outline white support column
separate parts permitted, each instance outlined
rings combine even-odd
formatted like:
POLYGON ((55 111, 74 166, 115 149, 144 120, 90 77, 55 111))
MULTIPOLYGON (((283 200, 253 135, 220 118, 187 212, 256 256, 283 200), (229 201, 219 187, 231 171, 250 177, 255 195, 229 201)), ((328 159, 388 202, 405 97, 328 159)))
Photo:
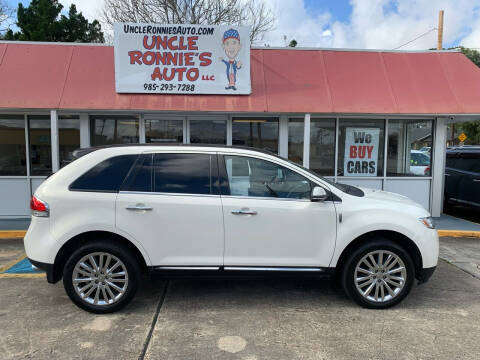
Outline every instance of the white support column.
POLYGON ((184 138, 183 143, 186 144, 190 144, 190 135, 189 122, 188 117, 185 117, 183 123, 183 134, 184 138))
POLYGON ((59 164, 59 147, 58 124, 58 116, 56 110, 51 110, 50 114, 51 126, 51 145, 52 167, 52 172, 54 173, 58 171, 60 167, 59 164))
POLYGON ((29 124, 28 117, 25 113, 24 117, 25 129, 25 134, 26 154, 26 158, 27 176, 27 180, 28 192, 30 198, 33 194, 32 193, 31 166, 30 147, 29 124))
POLYGON ((305 114, 304 123, 304 139, 303 160, 303 165, 305 168, 309 168, 310 148, 310 114, 305 114))
POLYGON ((90 141, 90 133, 89 118, 87 113, 81 113, 80 116, 80 147, 83 148, 87 148, 91 146, 90 141))
POLYGON ((389 121, 388 117, 385 121, 384 140, 384 154, 383 173, 382 190, 386 190, 387 177, 387 173, 388 143, 388 135, 389 121))
POLYGON ((145 119, 143 114, 140 114, 139 117, 139 143, 142 144, 146 143, 146 132, 145 123, 145 119))
POLYGON ((227 121, 226 132, 227 130, 226 139, 226 145, 228 146, 232 146, 232 141, 233 123, 232 116, 230 115, 228 115, 227 121))
POLYGON ((337 183, 338 179, 338 161, 339 153, 338 149, 339 145, 338 146, 339 138, 339 120, 338 116, 335 120, 335 152, 334 171, 334 182, 337 183))
POLYGON ((288 117, 285 115, 281 115, 279 119, 279 150, 278 155, 284 158, 288 158, 288 117))
POLYGON ((445 150, 446 146, 447 126, 446 127, 447 118, 436 118, 433 137, 434 143, 432 147, 433 160, 432 165, 432 171, 430 211, 433 217, 439 217, 442 211, 443 205, 444 183, 445 155, 446 156, 445 150))

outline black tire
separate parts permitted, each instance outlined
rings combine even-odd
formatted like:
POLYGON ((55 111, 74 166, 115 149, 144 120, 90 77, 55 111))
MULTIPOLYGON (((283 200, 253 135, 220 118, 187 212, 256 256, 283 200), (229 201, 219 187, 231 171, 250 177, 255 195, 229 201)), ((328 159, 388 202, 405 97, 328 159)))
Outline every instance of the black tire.
POLYGON ((406 250, 394 242, 384 238, 375 238, 363 244, 354 250, 344 264, 341 275, 341 280, 342 286, 346 294, 358 304, 366 308, 375 309, 383 309, 391 307, 401 302, 409 293, 414 283, 415 273, 415 268, 414 263, 411 257, 406 250), (357 288, 355 281, 355 270, 359 262, 369 253, 378 250, 382 250, 390 252, 399 257, 403 262, 405 269, 406 276, 403 287, 393 298, 379 302, 372 301, 364 297, 357 288))
MULTIPOLYGON (((110 239, 103 239, 83 245, 73 252, 66 262, 63 271, 63 282, 65 290, 72 301, 79 307, 87 311, 100 314, 111 313, 119 310, 129 303, 133 298, 136 292, 141 276, 141 269, 137 260, 133 254, 125 247, 110 239), (114 302, 110 304, 98 304, 90 303, 83 299, 76 291, 73 282, 73 274, 76 264, 84 257, 90 254, 99 252, 111 254, 122 262, 126 271, 128 280, 125 286, 123 294, 114 302)), ((92 286, 95 283, 91 282, 92 286)))

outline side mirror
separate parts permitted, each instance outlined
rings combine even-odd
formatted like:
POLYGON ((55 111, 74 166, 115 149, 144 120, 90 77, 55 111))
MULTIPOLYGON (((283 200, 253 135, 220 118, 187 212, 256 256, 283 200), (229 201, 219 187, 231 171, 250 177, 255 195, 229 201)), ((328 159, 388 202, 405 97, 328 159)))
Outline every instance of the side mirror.
POLYGON ((315 186, 312 190, 311 195, 311 201, 314 202, 318 202, 325 201, 328 197, 328 195, 324 188, 319 186, 315 186))

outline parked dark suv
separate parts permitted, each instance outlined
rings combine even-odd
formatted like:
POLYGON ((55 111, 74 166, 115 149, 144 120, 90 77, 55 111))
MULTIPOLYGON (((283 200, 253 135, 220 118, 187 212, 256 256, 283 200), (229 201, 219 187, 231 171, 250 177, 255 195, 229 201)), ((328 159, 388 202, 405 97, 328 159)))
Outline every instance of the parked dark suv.
POLYGON ((468 206, 472 206, 480 208, 480 146, 462 146, 464 147, 447 148, 446 155, 445 180, 444 207, 447 207, 452 204, 459 204, 468 206))

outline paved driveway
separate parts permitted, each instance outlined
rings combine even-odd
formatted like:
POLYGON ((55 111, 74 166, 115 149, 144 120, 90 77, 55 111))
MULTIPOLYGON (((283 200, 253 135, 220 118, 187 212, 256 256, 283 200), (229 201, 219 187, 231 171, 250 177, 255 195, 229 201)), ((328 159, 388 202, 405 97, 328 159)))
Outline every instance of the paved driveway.
POLYGON ((410 296, 400 305, 390 310, 378 311, 362 309, 344 297, 343 293, 327 281, 302 280, 195 280, 145 281, 133 302, 122 312, 110 315, 96 316, 76 308, 66 296, 61 283, 50 285, 40 278, 0 278, 0 359, 139 359, 362 359, 479 359, 480 350, 480 280, 442 260, 429 283, 414 287, 410 296))

